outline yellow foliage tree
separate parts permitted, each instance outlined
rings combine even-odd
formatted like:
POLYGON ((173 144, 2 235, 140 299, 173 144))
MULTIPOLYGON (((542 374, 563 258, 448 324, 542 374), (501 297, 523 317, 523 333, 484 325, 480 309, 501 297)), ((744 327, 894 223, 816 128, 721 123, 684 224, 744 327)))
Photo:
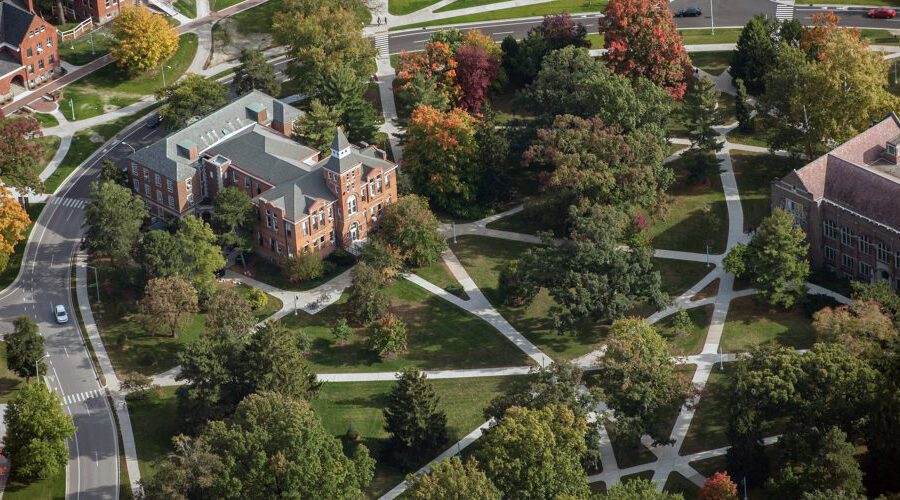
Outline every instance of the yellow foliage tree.
POLYGON ((113 41, 110 47, 110 52, 119 66, 130 74, 134 75, 157 67, 172 56, 178 48, 179 41, 177 31, 170 26, 162 15, 156 14, 143 7, 129 7, 123 8, 118 18, 114 21, 112 29, 113 41))
POLYGON ((24 232, 31 222, 28 214, 14 197, 11 191, 5 187, 0 186, 0 271, 6 270, 10 257, 14 250, 16 244, 24 238, 24 232))

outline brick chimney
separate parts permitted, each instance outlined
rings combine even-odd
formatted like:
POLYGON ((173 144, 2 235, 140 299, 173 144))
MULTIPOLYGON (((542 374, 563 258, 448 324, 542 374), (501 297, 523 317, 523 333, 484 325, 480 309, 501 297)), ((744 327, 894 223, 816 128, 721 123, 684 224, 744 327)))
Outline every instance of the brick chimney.
POLYGON ((273 100, 273 119, 271 126, 273 129, 287 136, 291 135, 293 124, 285 119, 285 105, 281 101, 277 100, 273 100))

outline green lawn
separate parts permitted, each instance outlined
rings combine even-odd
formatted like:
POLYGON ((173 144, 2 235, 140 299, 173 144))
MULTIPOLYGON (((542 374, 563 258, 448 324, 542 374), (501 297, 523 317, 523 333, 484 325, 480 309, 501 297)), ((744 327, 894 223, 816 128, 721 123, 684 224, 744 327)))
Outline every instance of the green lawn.
POLYGON ((534 234, 541 230, 534 221, 530 221, 525 210, 519 212, 489 223, 486 227, 492 229, 527 234, 534 234))
POLYGON ((686 499, 689 500, 696 499, 700 488, 681 474, 673 471, 669 475, 663 488, 665 492, 680 494, 686 499))
POLYGON ((5 341, 0 340, 0 403, 8 403, 20 388, 25 385, 25 380, 7 368, 7 364, 6 345, 5 341))
MULTIPOLYGON (((100 115, 111 110, 126 106, 133 103, 163 87, 163 75, 160 68, 130 78, 114 64, 110 64, 64 88, 64 97, 60 104, 62 112, 71 120, 71 105, 74 104, 75 120, 81 120, 100 115)), ((181 35, 179 46, 175 54, 166 63, 165 77, 167 85, 173 83, 189 68, 197 49, 197 36, 193 34, 181 35)))
MULTIPOLYGON (((252 255, 247 256, 247 270, 249 270, 252 278, 284 290, 295 291, 303 291, 315 288, 327 282, 352 267, 352 264, 340 266, 334 264, 326 259, 326 272, 319 278, 304 281, 297 283, 293 283, 287 280, 283 275, 280 266, 268 260, 258 256, 252 255)), ((246 269, 239 264, 231 269, 238 273, 243 274, 246 269)))
POLYGON ((464 299, 468 299, 468 296, 463 289, 461 284, 453 277, 443 260, 444 259, 440 259, 435 262, 427 266, 412 270, 417 275, 453 294, 464 299))
POLYGON ((702 29, 683 29, 678 31, 682 34, 683 44, 688 45, 713 44, 728 43, 736 43, 743 28, 721 28, 713 30, 704 28, 702 29))
POLYGON ((787 311, 758 302, 752 297, 743 297, 732 301, 723 332, 721 344, 722 352, 743 352, 749 350, 752 346, 769 342, 775 342, 797 348, 810 348, 815 341, 816 335, 810 321, 799 306, 787 311))
POLYGON ((752 119, 752 131, 744 132, 736 128, 727 134, 727 140, 732 143, 763 147, 768 147, 768 132, 762 119, 757 116, 752 119))
POLYGON ((179 12, 187 17, 192 19, 196 17, 196 0, 176 0, 173 4, 174 8, 179 12))
POLYGON ((270 0, 252 8, 231 16, 232 20, 237 23, 237 29, 240 33, 249 34, 266 34, 271 33, 272 18, 275 13, 280 10, 284 0, 270 0))
POLYGON ((142 478, 150 479, 156 470, 156 461, 162 459, 173 450, 171 439, 179 433, 177 412, 176 387, 166 387, 147 392, 146 397, 137 397, 130 395, 126 398, 132 425, 138 431, 134 433, 139 465, 142 478))
POLYGON ((31 223, 27 228, 23 235, 24 239, 16 244, 13 252, 10 256, 7 266, 0 274, 0 290, 4 289, 11 284, 18 274, 27 242, 35 223, 45 205, 44 203, 33 203, 28 206, 27 210, 31 223))
POLYGON ((513 325, 516 329, 548 355, 559 361, 568 360, 590 352, 605 336, 608 325, 598 324, 583 324, 577 335, 561 335, 556 332, 549 312, 554 302, 546 290, 542 290, 529 305, 515 307, 505 305, 497 289, 500 270, 508 262, 519 258, 521 254, 533 245, 525 243, 475 236, 458 237, 458 244, 452 244, 451 248, 476 284, 503 317, 513 325))
POLYGON ((664 291, 674 298, 685 292, 713 270, 704 263, 657 258, 654 258, 653 261, 656 268, 660 272, 664 291))
MULTIPOLYGON (((388 436, 385 430, 382 410, 386 404, 387 397, 394 386, 394 382, 364 382, 360 383, 327 383, 312 404, 327 430, 336 436, 342 436, 351 424, 355 427, 377 462, 375 479, 367 491, 373 497, 379 496, 400 482, 408 471, 395 466, 384 450, 388 436)), ((512 381, 507 377, 488 377, 484 378, 446 379, 430 381, 440 399, 439 408, 446 412, 448 428, 448 446, 484 423, 483 411, 492 399, 501 394, 512 381)))
POLYGON ((66 480, 66 469, 64 468, 56 474, 46 479, 31 483, 26 485, 15 481, 10 481, 5 487, 3 494, 3 498, 10 500, 62 500, 65 498, 66 480))
POLYGON ((80 66, 88 63, 108 53, 110 43, 113 39, 109 29, 104 27, 92 31, 77 39, 61 42, 58 47, 60 58, 68 63, 80 66))
POLYGON ((716 51, 714 52, 693 52, 689 54, 694 65, 706 72, 717 76, 724 72, 731 64, 732 51, 716 51))
POLYGON ((726 203, 719 175, 713 175, 707 183, 692 185, 687 182, 687 158, 680 158, 668 164, 674 169, 677 180, 668 193, 671 197, 671 201, 663 218, 654 222, 648 229, 654 248, 705 253, 707 240, 712 253, 720 253, 724 251, 727 238, 728 222, 726 203))
MULTIPOLYGON (((389 28, 393 31, 431 26, 437 26, 524 17, 530 17, 564 13, 599 12, 604 10, 606 4, 605 0, 553 0, 553 1, 532 5, 526 5, 517 7, 481 12, 473 14, 423 22, 389 28)), ((466 2, 467 6, 482 5, 501 0, 459 0, 440 10, 448 10, 462 8, 455 5, 461 2, 466 2)))
POLYGON ((412 13, 434 4, 440 0, 389 0, 388 5, 388 12, 393 15, 403 15, 412 13))
POLYGON ((713 305, 703 306, 689 309, 688 313, 693 323, 693 328, 685 334, 677 335, 672 327, 674 316, 670 316, 658 323, 657 328, 669 344, 669 348, 673 355, 690 355, 699 354, 702 350, 709 327, 714 307, 713 305))
POLYGON ((792 170, 802 167, 806 160, 783 157, 767 154, 732 150, 731 156, 734 172, 741 198, 745 230, 756 228, 770 212, 771 182, 784 176, 792 170))
POLYGON ((302 312, 297 315, 290 315, 281 320, 294 331, 302 332, 312 340, 312 350, 308 356, 311 369, 319 373, 392 371, 411 366, 423 369, 479 368, 502 366, 521 366, 529 363, 524 354, 487 323, 404 279, 399 279, 387 289, 391 311, 396 314, 406 323, 408 336, 408 351, 391 360, 381 359, 368 349, 366 340, 368 332, 367 328, 354 328, 354 334, 347 345, 339 346, 331 335, 331 329, 339 319, 348 317, 347 294, 336 303, 313 316, 302 312))
POLYGON ((210 0, 210 8, 213 12, 225 9, 241 2, 245 0, 210 0))
POLYGON ((33 117, 38 121, 42 128, 48 128, 58 126, 59 122, 55 116, 51 114, 45 113, 33 113, 33 117))

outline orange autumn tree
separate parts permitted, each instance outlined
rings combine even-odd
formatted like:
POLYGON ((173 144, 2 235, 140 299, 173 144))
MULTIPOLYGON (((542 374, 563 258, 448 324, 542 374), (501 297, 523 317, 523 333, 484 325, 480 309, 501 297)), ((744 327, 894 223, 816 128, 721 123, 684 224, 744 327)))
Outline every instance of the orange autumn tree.
POLYGON ((11 191, 5 187, 0 186, 0 271, 5 270, 14 251, 16 244, 24 239, 24 233, 31 222, 28 214, 20 204, 14 197, 11 191))
POLYGON ((824 48, 837 30, 843 29, 850 33, 852 38, 860 41, 860 31, 856 28, 842 28, 838 26, 840 19, 834 12, 828 11, 826 12, 813 14, 811 18, 812 22, 812 26, 803 29, 800 42, 802 50, 814 59, 819 61, 824 60, 825 56, 824 48))
POLYGON ((717 472, 709 478, 708 478, 698 493, 698 500, 738 500, 737 486, 732 480, 727 472, 717 472))
POLYGON ((461 46, 466 46, 481 47, 490 55, 496 57, 498 61, 503 57, 502 48, 488 35, 477 29, 476 29, 465 32, 462 37, 461 46))
POLYGON ((424 51, 415 53, 401 52, 397 77, 401 81, 400 89, 406 89, 415 77, 420 74, 430 81, 434 82, 438 89, 445 94, 450 101, 455 101, 459 93, 459 89, 456 83, 456 71, 457 63, 454 57, 454 53, 450 45, 439 41, 434 41, 426 44, 424 51))

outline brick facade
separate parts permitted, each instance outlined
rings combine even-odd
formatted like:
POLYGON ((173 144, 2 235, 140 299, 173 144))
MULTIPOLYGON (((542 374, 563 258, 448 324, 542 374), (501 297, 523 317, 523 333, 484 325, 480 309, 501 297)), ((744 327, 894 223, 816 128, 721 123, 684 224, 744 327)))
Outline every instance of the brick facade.
POLYGON ((73 17, 79 21, 90 18, 96 23, 100 24, 104 24, 113 20, 118 16, 122 8, 136 5, 134 0, 64 0, 63 5, 66 11, 66 15, 67 19, 73 17))
POLYGON ((11 0, 3 0, 0 4, 3 21, 0 25, 0 76, 0 100, 12 97, 13 84, 30 89, 49 81, 59 73, 60 63, 59 59, 57 31, 55 27, 35 12, 30 5, 26 8, 11 0))

